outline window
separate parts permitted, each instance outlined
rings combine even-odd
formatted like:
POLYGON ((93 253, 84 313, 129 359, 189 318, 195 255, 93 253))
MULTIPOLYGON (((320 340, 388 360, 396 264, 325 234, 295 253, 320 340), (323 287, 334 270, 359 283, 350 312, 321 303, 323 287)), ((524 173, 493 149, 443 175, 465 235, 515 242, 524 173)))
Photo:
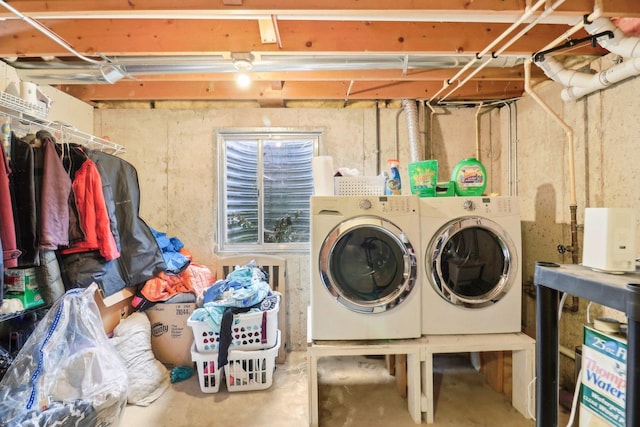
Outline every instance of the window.
POLYGON ((218 150, 220 162, 218 170, 219 196, 219 245, 221 251, 254 251, 258 249, 281 250, 308 250, 310 230, 309 199, 313 192, 313 183, 311 162, 319 144, 320 132, 267 131, 249 132, 222 131, 218 133, 218 150))

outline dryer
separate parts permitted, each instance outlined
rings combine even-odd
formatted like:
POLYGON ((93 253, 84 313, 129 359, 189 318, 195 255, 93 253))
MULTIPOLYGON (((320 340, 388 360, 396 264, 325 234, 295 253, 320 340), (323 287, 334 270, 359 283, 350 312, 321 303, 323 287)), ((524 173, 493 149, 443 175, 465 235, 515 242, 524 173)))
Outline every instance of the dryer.
POLYGON ((420 271, 417 253, 420 245, 419 206, 418 198, 414 196, 312 196, 311 201, 311 297, 310 316, 311 338, 318 340, 355 340, 413 338, 421 336, 421 306, 420 271))
POLYGON ((522 301, 521 254, 521 223, 517 197, 433 197, 420 199, 420 207, 424 285, 422 291, 422 334, 468 334, 521 332, 522 301))

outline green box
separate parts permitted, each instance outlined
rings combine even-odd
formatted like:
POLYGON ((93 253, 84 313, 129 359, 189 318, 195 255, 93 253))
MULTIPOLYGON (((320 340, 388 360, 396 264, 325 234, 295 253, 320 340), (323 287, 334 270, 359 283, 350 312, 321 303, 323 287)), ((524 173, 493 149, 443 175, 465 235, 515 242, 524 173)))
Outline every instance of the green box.
POLYGON ((438 160, 425 160, 408 164, 408 174, 411 193, 420 197, 436 197, 436 187, 438 175, 438 160))
POLYGON ((447 182, 439 182, 436 187, 435 194, 436 197, 454 197, 455 195, 455 184, 452 180, 447 182))

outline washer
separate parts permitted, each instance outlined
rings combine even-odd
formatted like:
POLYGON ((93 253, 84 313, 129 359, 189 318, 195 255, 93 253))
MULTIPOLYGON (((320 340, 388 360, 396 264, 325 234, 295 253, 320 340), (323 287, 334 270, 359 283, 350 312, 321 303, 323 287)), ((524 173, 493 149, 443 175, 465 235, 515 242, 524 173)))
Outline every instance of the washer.
POLYGON ((422 292, 422 334, 468 334, 521 332, 522 301, 521 254, 521 224, 517 197, 436 197, 420 199, 420 208, 424 281, 422 292))
POLYGON ((311 337, 316 340, 354 340, 411 338, 420 337, 421 290, 419 280, 420 271, 417 252, 420 246, 419 203, 416 196, 313 196, 311 202, 311 337))

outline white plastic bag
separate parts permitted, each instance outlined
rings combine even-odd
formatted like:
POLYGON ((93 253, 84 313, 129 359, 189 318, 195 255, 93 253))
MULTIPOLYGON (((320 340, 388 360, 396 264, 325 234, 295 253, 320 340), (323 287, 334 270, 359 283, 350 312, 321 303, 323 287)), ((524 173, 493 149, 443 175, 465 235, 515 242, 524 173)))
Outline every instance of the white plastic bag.
POLYGON ((56 301, 38 325, 23 347, 0 383, 0 426, 78 425, 83 426, 117 426, 126 403, 128 382, 126 366, 106 335, 94 296, 97 287, 95 283, 85 289, 80 288, 67 291, 63 297, 56 301))

